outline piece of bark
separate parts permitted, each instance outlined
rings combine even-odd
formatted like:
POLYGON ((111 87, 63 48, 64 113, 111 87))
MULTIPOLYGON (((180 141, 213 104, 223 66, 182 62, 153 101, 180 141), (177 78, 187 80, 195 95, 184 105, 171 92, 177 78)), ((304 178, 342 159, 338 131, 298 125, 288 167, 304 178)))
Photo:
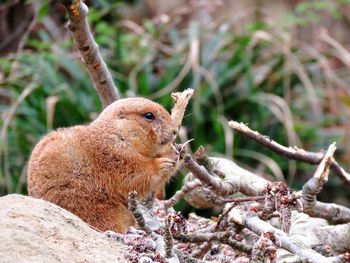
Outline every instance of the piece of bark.
POLYGON ((321 227, 318 227, 314 232, 316 236, 317 236, 319 240, 322 240, 323 244, 326 244, 332 247, 333 249, 334 250, 338 252, 343 253, 350 251, 350 223, 346 223, 348 224, 331 225, 329 226, 325 225, 321 227))
POLYGON ((187 89, 181 92, 172 93, 172 97, 174 101, 174 105, 171 111, 171 117, 173 122, 175 126, 179 128, 181 125, 185 110, 187 105, 193 94, 194 90, 192 89, 187 89))

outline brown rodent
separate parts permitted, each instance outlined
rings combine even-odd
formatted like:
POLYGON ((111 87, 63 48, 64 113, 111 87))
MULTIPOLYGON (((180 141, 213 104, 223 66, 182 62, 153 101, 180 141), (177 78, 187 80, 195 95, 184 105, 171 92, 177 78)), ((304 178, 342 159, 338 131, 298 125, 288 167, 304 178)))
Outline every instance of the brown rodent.
POLYGON ((36 145, 30 157, 28 168, 28 187, 29 195, 50 201, 72 212, 94 227, 102 231, 111 230, 118 232, 125 232, 127 228, 135 223, 134 217, 127 208, 127 196, 130 191, 137 191, 139 198, 146 197, 166 182, 176 169, 176 155, 171 145, 175 138, 177 129, 173 125, 169 113, 159 104, 143 98, 129 98, 116 101, 104 110, 95 121, 88 125, 61 129, 51 132, 36 145))

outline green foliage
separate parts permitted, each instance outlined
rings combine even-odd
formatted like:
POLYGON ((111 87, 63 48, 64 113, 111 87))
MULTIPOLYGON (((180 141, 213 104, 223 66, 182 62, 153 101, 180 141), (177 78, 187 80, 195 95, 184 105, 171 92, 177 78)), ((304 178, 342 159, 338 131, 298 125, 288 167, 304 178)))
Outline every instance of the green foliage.
POLYGON ((29 45, 36 43, 41 44, 37 46, 39 52, 23 52, 9 58, 0 58, 0 68, 4 69, 5 80, 0 87, 10 93, 13 102, 9 105, 1 105, 0 112, 2 117, 0 121, 1 131, 0 160, 1 168, 0 173, 2 181, 1 192, 19 192, 23 190, 24 179, 20 174, 24 174, 28 158, 33 147, 38 140, 53 127, 64 127, 84 123, 91 120, 90 114, 100 109, 101 105, 96 95, 92 90, 90 80, 85 70, 78 60, 58 45, 45 45, 43 41, 31 39, 29 45), (51 123, 50 113, 54 115, 51 123))
MULTIPOLYGON (((301 43, 290 45, 288 32, 278 33, 262 22, 248 25, 243 33, 233 34, 225 23, 214 28, 191 23, 188 29, 180 29, 169 23, 160 23, 145 19, 142 26, 131 22, 123 23, 113 14, 120 4, 107 2, 100 10, 90 9, 89 20, 103 56, 108 64, 117 85, 124 96, 136 95, 148 97, 170 109, 172 104, 170 95, 173 91, 194 88, 195 94, 184 121, 187 137, 195 140, 190 144, 193 150, 202 145, 207 146, 211 154, 223 154, 230 158, 247 155, 242 150, 247 149, 270 156, 270 162, 277 162, 286 176, 290 174, 289 180, 293 179, 291 164, 283 158, 273 154, 241 136, 233 136, 233 132, 226 124, 231 119, 248 123, 253 128, 285 145, 300 145, 312 151, 327 146, 330 141, 320 136, 317 129, 323 125, 338 125, 345 121, 331 115, 323 119, 326 91, 326 79, 321 65, 311 54, 305 51, 305 44, 301 43)), ((35 38, 28 39, 26 51, 0 59, 0 66, 3 70, 3 80, 0 90, 6 90, 11 99, 11 103, 0 107, 1 144, 0 149, 0 193, 25 190, 24 168, 34 144, 50 129, 89 122, 102 108, 84 67, 81 63, 70 39, 54 42, 46 31, 40 30, 35 38)), ((270 164, 259 162, 252 154, 251 158, 241 157, 236 159, 254 168, 261 167, 263 172, 271 173, 270 164)), ((320 0, 317 5, 306 4, 298 6, 297 13, 333 9, 320 0)), ((298 165, 297 173, 309 173, 310 166, 298 165)), ((45 4, 40 11, 42 16, 47 15, 45 4)))
POLYGON ((339 9, 338 4, 349 4, 349 0, 340 0, 336 1, 322 0, 318 0, 316 1, 304 1, 300 3, 296 6, 294 15, 291 13, 286 16, 286 21, 288 25, 297 25, 306 26, 312 23, 318 23, 323 19, 325 14, 328 14, 332 17, 338 19, 341 17, 341 13, 339 9))

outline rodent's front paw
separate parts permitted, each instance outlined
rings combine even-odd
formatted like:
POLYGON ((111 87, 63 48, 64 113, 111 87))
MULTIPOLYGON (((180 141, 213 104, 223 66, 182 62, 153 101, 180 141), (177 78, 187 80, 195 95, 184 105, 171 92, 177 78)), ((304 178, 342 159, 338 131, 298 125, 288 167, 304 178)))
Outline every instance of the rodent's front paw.
POLYGON ((157 164, 161 175, 164 176, 169 176, 173 174, 176 170, 177 166, 177 162, 176 161, 169 158, 163 157, 159 157, 161 158, 156 158, 155 160, 157 164))

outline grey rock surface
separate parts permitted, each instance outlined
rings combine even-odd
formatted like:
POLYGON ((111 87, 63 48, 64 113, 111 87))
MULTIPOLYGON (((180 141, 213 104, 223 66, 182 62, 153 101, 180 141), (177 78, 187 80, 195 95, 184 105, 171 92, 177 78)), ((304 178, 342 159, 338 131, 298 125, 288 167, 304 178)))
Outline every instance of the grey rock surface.
POLYGON ((127 250, 126 246, 109 239, 103 234, 91 228, 78 217, 54 204, 41 200, 22 195, 12 194, 0 198, 0 262, 62 262, 130 262, 122 256, 127 250))

